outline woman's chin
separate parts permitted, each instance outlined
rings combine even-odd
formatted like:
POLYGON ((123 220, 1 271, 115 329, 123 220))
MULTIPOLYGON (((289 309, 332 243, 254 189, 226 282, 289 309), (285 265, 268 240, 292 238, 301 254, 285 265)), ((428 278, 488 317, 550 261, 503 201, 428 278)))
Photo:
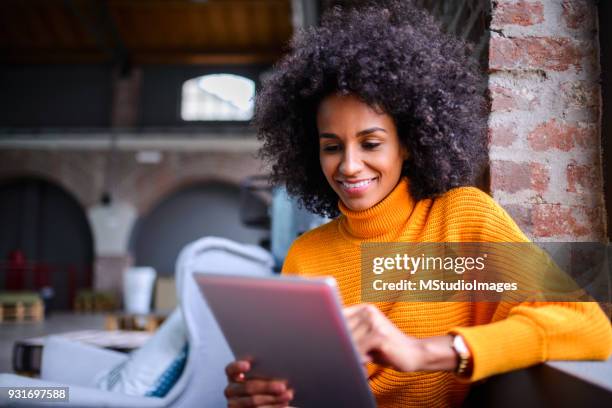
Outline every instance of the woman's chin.
POLYGON ((369 202, 372 200, 367 200, 366 198, 356 199, 355 198, 347 199, 346 198, 342 200, 343 204, 349 209, 353 211, 363 211, 368 209, 375 205, 375 203, 369 202))

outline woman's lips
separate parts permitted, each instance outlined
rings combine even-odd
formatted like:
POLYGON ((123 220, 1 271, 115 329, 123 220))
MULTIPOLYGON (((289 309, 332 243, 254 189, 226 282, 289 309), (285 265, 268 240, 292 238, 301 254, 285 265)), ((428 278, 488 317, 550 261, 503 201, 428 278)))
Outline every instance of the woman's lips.
POLYGON ((349 195, 360 195, 367 190, 376 179, 377 178, 368 179, 357 181, 359 182, 338 181, 338 183, 341 187, 341 189, 349 195))

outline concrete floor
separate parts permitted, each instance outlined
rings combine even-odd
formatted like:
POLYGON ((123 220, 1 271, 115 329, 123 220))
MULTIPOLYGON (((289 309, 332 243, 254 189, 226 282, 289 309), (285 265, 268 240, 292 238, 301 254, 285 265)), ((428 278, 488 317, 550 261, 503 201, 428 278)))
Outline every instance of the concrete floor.
POLYGON ((104 314, 78 314, 62 312, 55 312, 41 322, 9 323, 0 323, 0 373, 13 372, 12 365, 12 359, 13 345, 15 341, 23 339, 67 332, 71 331, 91 329, 104 329, 104 314))

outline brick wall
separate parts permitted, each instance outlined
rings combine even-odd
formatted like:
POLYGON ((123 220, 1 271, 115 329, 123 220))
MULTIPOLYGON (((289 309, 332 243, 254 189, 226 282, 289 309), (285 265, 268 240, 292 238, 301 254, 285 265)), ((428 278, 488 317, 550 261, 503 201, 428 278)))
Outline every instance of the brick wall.
MULTIPOLYGON (((255 157, 255 152, 234 152, 212 151, 207 152, 189 151, 163 151, 160 163, 154 164, 137 163, 135 151, 119 151, 113 159, 111 167, 111 187, 114 199, 131 205, 136 209, 138 216, 146 213, 149 209, 171 193, 191 184, 209 181, 221 181, 236 185, 246 176, 264 173, 262 162, 255 157)), ((56 151, 48 149, 14 149, 0 151, 0 180, 7 180, 13 177, 31 176, 44 178, 61 186, 76 198, 85 210, 97 204, 104 189, 104 177, 107 165, 108 156, 106 152, 94 151, 64 150, 56 151)))
POLYGON ((492 2, 492 13, 490 51, 490 88, 492 107, 489 126, 491 171, 491 194, 513 216, 521 228, 536 241, 601 241, 606 236, 601 164, 599 58, 596 3, 589 0, 549 0, 535 1, 497 0, 492 2))

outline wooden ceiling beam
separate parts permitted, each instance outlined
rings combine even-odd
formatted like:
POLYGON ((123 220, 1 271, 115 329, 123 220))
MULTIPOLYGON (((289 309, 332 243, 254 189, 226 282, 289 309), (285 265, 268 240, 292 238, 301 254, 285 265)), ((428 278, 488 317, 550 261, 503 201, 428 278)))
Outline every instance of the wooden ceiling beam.
POLYGON ((292 33, 290 0, 210 0, 203 2, 184 0, 50 0, 46 2, 15 0, 0 0, 0 38, 0 61, 14 64, 75 63, 118 63, 122 65, 137 64, 266 64, 277 61, 292 33))
MULTIPOLYGON (((165 64, 176 65, 238 65, 261 64, 272 64, 282 55, 274 52, 240 53, 206 53, 184 52, 168 52, 140 53, 136 52, 130 55, 134 65, 161 65, 165 64)), ((58 51, 49 50, 45 51, 38 50, 29 52, 17 52, 0 49, 0 63, 17 64, 65 64, 80 63, 89 64, 110 63, 114 61, 114 56, 111 52, 90 51, 86 52, 58 51)))
POLYGON ((251 64, 265 64, 275 62, 281 55, 280 53, 264 52, 240 53, 186 53, 176 52, 174 53, 135 53, 133 56, 135 63, 144 65, 149 64, 169 64, 202 65, 213 65, 236 64, 246 65, 251 64))
POLYGON ((148 0, 145 2, 138 3, 133 0, 108 0, 108 2, 111 7, 116 6, 127 6, 136 7, 145 6, 156 7, 172 5, 180 5, 195 8, 205 6, 211 6, 215 7, 220 5, 223 6, 227 5, 234 6, 240 6, 247 4, 281 6, 288 4, 292 0, 207 0, 203 1, 185 0, 148 0))

